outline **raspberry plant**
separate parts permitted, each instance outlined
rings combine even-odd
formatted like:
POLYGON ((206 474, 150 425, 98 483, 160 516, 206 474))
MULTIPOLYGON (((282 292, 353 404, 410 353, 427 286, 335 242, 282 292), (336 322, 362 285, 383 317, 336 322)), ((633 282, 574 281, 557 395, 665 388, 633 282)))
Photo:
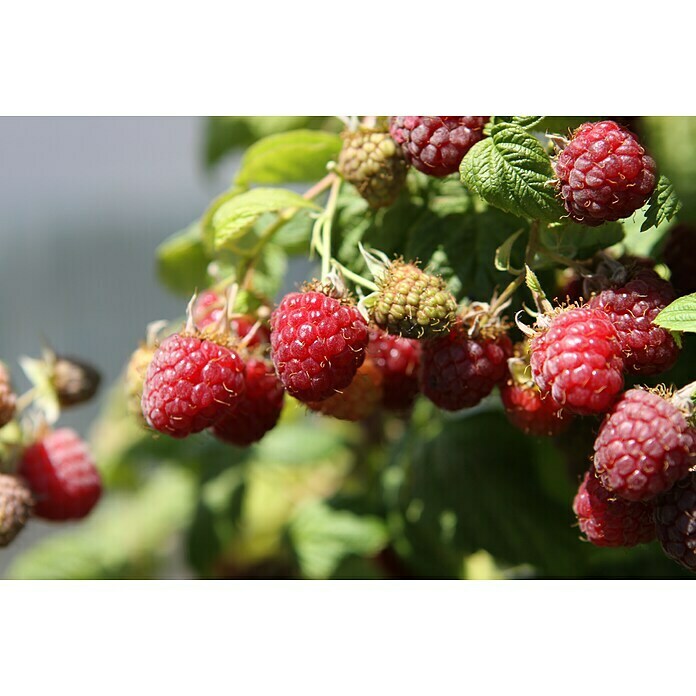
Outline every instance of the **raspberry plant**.
MULTIPOLYGON (((146 328, 94 428, 94 453, 110 498, 81 527, 30 548, 11 568, 12 577, 157 577, 175 557, 186 574, 210 578, 571 577, 688 576, 694 564, 692 471, 696 465, 694 344, 696 295, 688 293, 696 214, 696 183, 690 163, 696 155, 696 131, 677 140, 660 118, 460 117, 223 117, 209 120, 206 158, 211 167, 232 150, 246 148, 234 180, 191 225, 162 243, 156 256, 162 282, 181 297, 182 315, 146 328), (288 282, 288 273, 303 273, 305 282, 288 282)), ((32 508, 18 478, 7 481, 5 509, 23 511, 7 520, 4 539, 12 539, 32 508)), ((0 411, 16 431, 26 406, 0 372, 0 411)), ((9 476, 23 471, 11 463, 43 446, 5 437, 18 456, 6 458, 9 476)), ((63 404, 50 399, 53 423, 63 404)))

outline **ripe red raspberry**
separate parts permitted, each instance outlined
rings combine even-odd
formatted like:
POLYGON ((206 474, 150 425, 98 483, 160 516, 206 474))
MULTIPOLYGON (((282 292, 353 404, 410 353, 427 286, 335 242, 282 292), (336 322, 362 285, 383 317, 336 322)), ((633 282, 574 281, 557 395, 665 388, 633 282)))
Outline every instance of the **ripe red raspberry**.
POLYGON ((461 161, 471 147, 483 138, 483 128, 490 118, 483 116, 395 116, 390 118, 390 132, 395 141, 401 145, 407 160, 420 171, 431 176, 442 177, 458 171, 461 161))
POLYGON ((657 536, 664 551, 667 556, 692 572, 696 572, 696 473, 691 473, 655 502, 655 509, 654 513, 657 536))
POLYGON ((677 481, 686 476, 690 467, 696 464, 696 431, 690 427, 684 415, 674 404, 658 395, 641 389, 631 389, 624 394, 604 420, 594 446, 594 466, 601 483, 607 490, 628 500, 637 501, 648 500, 667 490, 677 481))
POLYGON ((284 391, 276 376, 273 366, 268 361, 252 356, 246 363, 245 370, 246 390, 229 415, 224 415, 212 428, 214 435, 221 440, 242 447, 247 446, 259 440, 276 425, 283 406, 284 391))
POLYGON ((515 383, 512 378, 500 387, 501 398, 507 416, 511 423, 526 434, 538 436, 552 436, 561 434, 569 425, 573 417, 564 410, 551 396, 543 397, 537 387, 532 384, 515 383))
POLYGON ((663 258, 671 273, 671 282, 680 296, 696 292, 696 227, 685 224, 679 224, 671 230, 663 251, 663 258))
POLYGON ((616 328, 619 340, 624 356, 626 371, 633 374, 648 375, 658 374, 667 370, 676 362, 680 351, 670 332, 654 324, 653 321, 659 312, 676 298, 673 287, 653 270, 643 269, 634 273, 633 278, 619 287, 605 289, 591 299, 589 303, 590 307, 605 311, 616 328))
POLYGON ((600 310, 582 307, 564 310, 554 316, 541 318, 541 332, 530 341, 530 361, 533 379, 544 395, 548 394, 568 411, 581 415, 590 415, 604 412, 610 408, 623 387, 623 357, 616 330, 606 314, 600 310), (550 320, 547 328, 542 324, 550 320))
MULTIPOLYGON (((194 323, 199 329, 204 329, 219 322, 224 311, 225 299, 224 295, 211 290, 206 290, 198 296, 192 310, 194 323)), ((230 325, 231 333, 241 339, 245 338, 257 322, 250 316, 243 316, 230 319, 230 325)), ((252 338, 247 341, 248 347, 253 347, 269 343, 270 335, 268 327, 262 324, 256 330, 252 338)))
POLYGON ((147 369, 141 402, 143 414, 148 424, 157 431, 179 438, 204 430, 210 426, 237 403, 245 388, 244 365, 238 354, 232 349, 213 340, 183 333, 169 335, 158 347, 147 369))
POLYGON ((306 404, 310 409, 341 420, 352 421, 357 421, 365 419, 375 411, 382 398, 382 374, 370 358, 366 357, 349 386, 341 392, 335 394, 329 398, 318 402, 310 402, 306 404))
POLYGON ((654 161, 645 151, 633 134, 613 121, 584 123, 573 134, 571 141, 559 154, 554 164, 560 187, 560 193, 566 209, 573 220, 589 226, 594 226, 628 217, 645 204, 652 194, 656 184, 656 166, 654 161))
POLYGON ((0 549, 8 546, 16 537, 26 524, 32 511, 33 501, 31 493, 25 484, 17 477, 4 474, 0 474, 0 549))
POLYGON ((579 527, 589 542, 598 547, 629 547, 648 542, 655 538, 655 525, 653 521, 653 505, 648 503, 632 502, 614 497, 601 485, 592 472, 587 472, 574 499, 573 509, 578 519, 579 527))
POLYGON ((66 520, 83 518, 92 510, 100 498, 102 489, 100 476, 86 443, 71 429, 63 428, 51 432, 25 450, 18 466, 18 472, 26 481, 35 499, 34 513, 40 517, 51 520, 66 520))
POLYGON ((16 396, 12 388, 9 374, 4 364, 0 361, 0 428, 10 422, 14 416, 16 404, 16 396))
POLYGON ((312 290, 287 294, 271 316, 271 356, 281 383, 290 394, 301 401, 307 402, 320 401, 347 387, 365 358, 368 336, 367 324, 355 305, 312 290))
POLYGON ((399 412, 408 411, 412 406, 419 391, 419 383, 418 376, 421 353, 421 347, 418 341, 388 334, 380 329, 376 328, 370 330, 370 337, 368 347, 368 355, 380 371, 383 378, 383 388, 382 405, 389 410, 399 412))
POLYGON ((430 341, 423 349, 421 376, 421 387, 425 396, 441 409, 454 411, 475 406, 492 391, 495 385, 508 376, 507 360, 512 354, 512 343, 505 333, 494 338, 470 337, 462 326, 458 324, 447 336, 430 341))

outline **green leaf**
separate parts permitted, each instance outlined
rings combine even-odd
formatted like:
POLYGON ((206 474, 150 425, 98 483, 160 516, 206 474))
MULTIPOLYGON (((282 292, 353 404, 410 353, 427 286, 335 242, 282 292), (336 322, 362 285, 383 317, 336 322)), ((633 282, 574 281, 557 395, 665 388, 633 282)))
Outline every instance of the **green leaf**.
POLYGON ((510 258, 514 244, 519 237, 524 233, 525 229, 520 229, 508 237, 496 250, 494 263, 497 270, 502 271, 516 270, 511 268, 510 258))
POLYGON ((161 575, 160 565, 176 535, 189 523, 194 501, 194 488, 191 475, 179 469, 162 466, 136 494, 114 496, 101 502, 93 514, 76 528, 54 534, 34 545, 18 556, 9 569, 7 576, 13 579, 121 579, 157 577, 161 575))
POLYGON ((372 556, 384 547, 387 541, 387 534, 384 524, 378 517, 360 516, 346 510, 335 510, 324 503, 316 501, 301 506, 290 523, 289 534, 295 550, 303 576, 310 579, 325 579, 331 577, 344 559, 352 555, 363 556, 372 556))
POLYGON ((224 156, 234 149, 248 146, 260 139, 276 133, 303 128, 339 130, 341 125, 339 121, 330 117, 294 116, 220 116, 207 119, 205 154, 206 166, 211 167, 221 160, 224 156))
POLYGON ((262 214, 294 208, 317 208, 317 206, 296 193, 285 189, 273 188, 256 188, 244 193, 236 195, 220 205, 212 216, 212 225, 214 237, 214 246, 216 251, 227 249, 233 251, 237 248, 236 242, 252 229, 255 223, 262 214))
POLYGON ((662 310, 652 322, 671 331, 676 331, 696 333, 696 293, 680 297, 662 310))
POLYGON ((647 204, 647 209, 645 212, 645 219, 641 227, 641 233, 653 227, 657 227, 663 222, 669 222, 675 217, 681 208, 681 203, 676 193, 672 184, 666 176, 662 175, 659 179, 654 192, 647 204))
POLYGON ((308 130, 295 130, 266 137, 252 145, 246 152, 235 182, 241 186, 248 186, 252 184, 271 184, 312 181, 325 175, 327 163, 337 157, 340 151, 342 142, 339 135, 325 132, 308 130))
POLYGON ((597 227, 590 227, 570 222, 564 222, 550 225, 541 229, 540 234, 540 240, 545 247, 559 254, 572 258, 588 258, 598 251, 609 247, 621 241, 624 236, 624 229, 621 223, 615 222, 606 223, 597 227))
POLYGON ((529 131, 538 130, 539 124, 543 121, 545 117, 539 116, 496 116, 494 119, 494 124, 506 122, 507 123, 511 123, 519 126, 529 131))
POLYGON ((533 566, 539 575, 577 577, 577 564, 588 546, 579 542, 572 512, 572 491, 563 503, 547 492, 541 476, 543 469, 552 470, 563 466, 554 450, 537 450, 535 440, 514 429, 500 412, 476 413, 466 412, 442 422, 441 429, 433 432, 434 420, 429 419, 425 428, 411 427, 394 451, 383 478, 384 494, 389 510, 387 516, 390 532, 399 553, 419 575, 426 577, 460 577, 464 557, 484 549, 501 564, 509 566, 524 564, 533 566))
POLYGON ((503 122, 493 125, 491 135, 478 143, 467 153, 460 166, 461 181, 492 205, 513 214, 534 219, 553 221, 559 220, 563 212, 556 196, 550 159, 539 140, 517 124, 503 122))
POLYGON ((189 296, 197 289, 203 288, 208 285, 209 278, 207 270, 210 259, 206 252, 201 233, 200 222, 194 222, 185 229, 173 235, 160 244, 156 251, 157 272, 159 279, 166 287, 174 292, 184 295, 189 296))

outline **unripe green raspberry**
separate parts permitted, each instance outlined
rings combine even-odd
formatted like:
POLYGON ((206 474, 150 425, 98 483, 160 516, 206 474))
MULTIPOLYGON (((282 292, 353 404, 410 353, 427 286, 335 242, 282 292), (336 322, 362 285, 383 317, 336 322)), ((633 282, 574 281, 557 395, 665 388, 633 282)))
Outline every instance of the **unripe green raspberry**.
POLYGON ((142 412, 141 401, 144 382, 148 367, 154 355, 156 349, 154 345, 144 344, 137 348, 133 353, 128 364, 125 377, 125 385, 128 411, 141 425, 146 426, 146 422, 142 412))
POLYGON ((371 317, 375 324, 389 333, 416 339, 429 338, 448 330, 455 318, 457 302, 441 277, 427 274, 415 265, 396 261, 390 264, 379 284, 379 291, 371 310, 371 317))
POLYGON ((400 148, 387 132, 382 132, 366 129, 343 133, 343 147, 339 157, 338 168, 344 179, 355 186, 372 209, 389 206, 395 201, 406 179, 408 165, 400 148))
POLYGON ((0 364, 0 428, 5 425, 14 417, 16 402, 16 397, 11 385, 9 372, 1 361, 0 364))
POLYGON ((0 474, 0 548, 8 546, 24 527, 30 515, 33 504, 32 496, 28 488, 21 480, 14 476, 0 474))

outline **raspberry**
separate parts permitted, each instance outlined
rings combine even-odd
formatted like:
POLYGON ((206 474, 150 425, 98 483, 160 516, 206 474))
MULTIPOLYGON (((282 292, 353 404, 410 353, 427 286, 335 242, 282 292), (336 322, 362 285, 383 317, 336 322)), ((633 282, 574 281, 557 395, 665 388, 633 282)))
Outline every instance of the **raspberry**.
POLYGON ((27 482, 35 500, 34 512, 37 516, 51 520, 83 519, 93 508, 102 494, 101 480, 86 443, 71 429, 63 428, 51 432, 25 450, 19 463, 18 472, 27 482))
POLYGON ((676 484, 669 492, 658 498, 655 504, 654 516, 658 540, 667 556, 692 572, 696 572, 696 473, 692 473, 676 484))
POLYGON ((546 316, 540 321, 541 332, 530 341, 532 378, 544 395, 549 395, 567 411, 581 415, 603 413, 611 407, 623 387, 623 358, 616 330, 606 314, 600 310, 583 307, 564 310, 554 316, 546 316), (543 327, 548 322, 548 328, 543 327))
POLYGON ((259 440, 276 425, 283 406, 284 391, 275 374, 272 364, 262 359, 252 357, 247 360, 245 370, 246 390, 230 414, 222 417, 213 427, 213 434, 221 440, 242 447, 247 446, 259 440))
POLYGON ((311 402, 307 404, 310 409, 341 420, 356 421, 365 419, 375 411, 382 398, 382 375, 380 371, 370 358, 366 357, 349 386, 344 390, 321 402, 311 402))
POLYGON ((8 546, 24 527, 32 511, 33 501, 31 493, 24 483, 14 476, 0 474, 0 548, 8 546))
POLYGON ((141 404, 144 417, 149 425, 156 430, 174 437, 181 438, 208 428, 239 400, 245 389, 243 362, 234 350, 213 340, 192 335, 175 333, 167 337, 156 351, 147 369, 141 404))
POLYGON ((512 344, 507 334, 502 334, 495 338, 469 337, 466 331, 460 326, 456 326, 448 335, 431 341, 424 347, 422 360, 421 381, 422 390, 426 397, 439 407, 449 411, 454 411, 475 406, 492 391, 495 385, 507 377, 508 372, 507 359, 512 355, 512 344))
POLYGON ((575 273, 567 278, 565 283, 559 288, 554 299, 555 302, 560 303, 566 303, 570 304, 575 303, 582 303, 584 291, 584 279, 575 273))
POLYGON ((428 338, 447 331, 454 320, 457 307, 456 299, 447 289, 445 281, 440 277, 428 274, 414 265, 396 261, 387 266, 383 276, 378 280, 379 291, 374 303, 370 309, 371 317, 376 325, 390 333, 409 338, 428 338))
POLYGON ((671 273, 671 282, 680 296, 696 292, 696 227, 685 224, 679 224, 671 230, 662 253, 665 262, 671 273))
POLYGON ((421 172, 433 176, 442 177, 458 171, 461 161, 471 147, 483 138, 483 128, 490 117, 478 116, 396 116, 390 118, 390 132, 395 141, 401 145, 408 161, 421 172))
POLYGON ((382 406, 390 411, 405 412, 411 408, 419 390, 418 372, 420 364, 421 348, 418 341, 391 335, 379 329, 371 329, 368 347, 368 355, 380 371, 383 378, 383 389, 382 406))
POLYGON ((558 435, 566 429, 572 420, 572 416, 563 410, 561 406, 554 401, 552 396, 543 397, 535 385, 516 383, 511 379, 500 387, 501 398, 507 416, 511 423, 526 434, 538 436, 551 436, 558 435))
POLYGON ((686 476, 690 467, 696 464, 696 431, 690 427, 683 413, 671 402, 653 393, 639 389, 631 389, 624 394, 604 420, 594 446, 594 466, 601 483, 607 490, 628 500, 636 501, 647 500, 667 490, 677 481, 686 476))
POLYGON ((590 543, 600 547, 629 547, 648 542, 655 538, 655 525, 653 521, 653 507, 650 503, 632 502, 614 497, 601 485, 592 472, 587 472, 574 499, 573 509, 578 519, 579 527, 590 543))
MULTIPOLYGON (((200 330, 213 325, 220 321, 224 311, 225 299, 224 295, 211 290, 206 290, 198 296, 192 310, 194 323, 200 330)), ((255 319, 251 316, 233 317, 229 322, 232 334, 241 339, 246 337, 256 323, 255 319)), ((268 327, 262 324, 256 330, 253 337, 246 342, 249 348, 269 343, 270 337, 268 327)))
POLYGON ((56 356, 51 365, 52 375, 52 383, 61 406, 68 407, 84 403, 92 399, 98 390, 101 379, 100 373, 91 365, 79 359, 65 356, 56 356))
POLYGON ((290 394, 301 401, 308 402, 320 401, 347 387, 365 358, 368 336, 367 324, 355 305, 312 290, 287 294, 271 316, 271 356, 281 383, 290 394))
POLYGON ((635 273, 631 280, 619 287, 605 289, 591 299, 589 303, 590 307, 605 311, 616 328, 619 340, 624 356, 626 371, 634 374, 651 375, 666 371, 677 361, 679 350, 670 332, 654 324, 653 321, 659 312, 677 297, 670 283, 664 280, 653 270, 643 269, 635 273))
POLYGON ((16 396, 11 385, 9 373, 4 364, 0 361, 0 428, 10 422, 14 416, 16 404, 16 396))
POLYGON ((574 221, 590 226, 594 226, 628 217, 645 204, 652 194, 656 184, 656 165, 632 133, 611 120, 582 124, 573 134, 571 141, 559 154, 554 164, 555 171, 559 181, 560 193, 567 211, 574 221))
POLYGON ((405 182, 408 169, 408 165, 401 149, 388 133, 362 129, 361 130, 343 133, 343 147, 339 156, 338 168, 344 179, 354 185, 372 209, 389 206, 395 201, 405 182))

